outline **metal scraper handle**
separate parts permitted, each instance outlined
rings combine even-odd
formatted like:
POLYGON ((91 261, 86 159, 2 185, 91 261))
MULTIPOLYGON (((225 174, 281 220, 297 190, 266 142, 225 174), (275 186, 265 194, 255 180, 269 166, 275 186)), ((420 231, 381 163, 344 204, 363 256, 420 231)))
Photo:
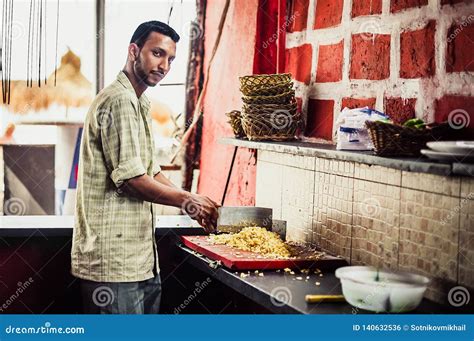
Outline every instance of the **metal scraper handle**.
POLYGON ((345 299, 343 295, 306 295, 304 300, 308 303, 312 303, 329 302, 345 302, 345 299))

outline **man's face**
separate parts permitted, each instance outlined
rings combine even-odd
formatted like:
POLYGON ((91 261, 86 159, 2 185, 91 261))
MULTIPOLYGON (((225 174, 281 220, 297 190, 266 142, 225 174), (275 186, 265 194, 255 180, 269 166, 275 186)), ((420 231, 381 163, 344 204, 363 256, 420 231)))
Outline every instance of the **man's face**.
POLYGON ((140 50, 138 58, 134 62, 133 67, 136 77, 142 81, 148 86, 153 87, 164 78, 169 71, 172 63, 175 58, 176 50, 176 43, 169 37, 157 32, 151 32, 148 37, 144 45, 140 50))

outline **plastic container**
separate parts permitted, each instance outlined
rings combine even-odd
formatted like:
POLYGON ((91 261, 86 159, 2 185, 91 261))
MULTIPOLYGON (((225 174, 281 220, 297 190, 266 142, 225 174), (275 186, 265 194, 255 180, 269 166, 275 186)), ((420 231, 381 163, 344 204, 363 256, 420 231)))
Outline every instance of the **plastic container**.
POLYGON ((396 271, 381 270, 377 271, 376 267, 360 266, 348 266, 339 268, 335 272, 335 276, 341 280, 343 294, 347 302, 358 308, 378 312, 407 312, 416 309, 420 303, 429 282, 427 277, 411 273, 396 271))

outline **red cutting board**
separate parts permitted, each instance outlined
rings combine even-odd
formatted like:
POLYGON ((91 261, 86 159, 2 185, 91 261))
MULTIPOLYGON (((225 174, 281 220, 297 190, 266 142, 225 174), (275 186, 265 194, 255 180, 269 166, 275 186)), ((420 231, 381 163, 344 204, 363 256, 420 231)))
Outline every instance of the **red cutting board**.
POLYGON ((263 256, 256 253, 237 249, 226 245, 217 245, 210 242, 208 236, 181 236, 184 245, 193 250, 198 252, 211 259, 216 261, 220 261, 226 267, 233 270, 260 270, 281 269, 288 268, 292 269, 297 268, 299 269, 316 267, 321 270, 332 270, 349 264, 344 259, 328 255, 326 255, 317 261, 305 259, 282 259, 258 258, 263 256))

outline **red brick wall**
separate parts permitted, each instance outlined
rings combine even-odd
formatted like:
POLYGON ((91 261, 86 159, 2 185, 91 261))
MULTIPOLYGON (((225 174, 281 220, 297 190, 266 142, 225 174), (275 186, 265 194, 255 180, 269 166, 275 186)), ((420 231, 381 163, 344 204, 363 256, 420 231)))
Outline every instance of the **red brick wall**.
POLYGON ((352 18, 365 15, 380 14, 382 13, 382 0, 374 0, 370 1, 364 0, 353 0, 352 3, 352 10, 351 14, 352 18))
POLYGON ((342 41, 336 44, 326 45, 322 45, 319 47, 318 62, 317 68, 321 71, 316 74, 316 82, 336 82, 342 80, 343 50, 343 43, 342 41))
POLYGON ((413 117, 419 117, 431 122, 451 119, 457 127, 460 121, 474 131, 474 86, 474 1, 468 0, 354 0, 350 1, 334 0, 301 1, 294 0, 289 7, 290 13, 298 12, 298 21, 289 27, 286 39, 286 71, 292 73, 296 84, 296 91, 307 119, 304 133, 307 137, 332 140, 334 135, 334 122, 339 112, 345 107, 368 106, 387 113, 398 123, 413 117))
POLYGON ((289 18, 296 13, 301 15, 295 15, 295 20, 292 21, 288 27, 288 32, 302 31, 302 30, 306 29, 309 2, 306 0, 293 0, 288 8, 289 18))

